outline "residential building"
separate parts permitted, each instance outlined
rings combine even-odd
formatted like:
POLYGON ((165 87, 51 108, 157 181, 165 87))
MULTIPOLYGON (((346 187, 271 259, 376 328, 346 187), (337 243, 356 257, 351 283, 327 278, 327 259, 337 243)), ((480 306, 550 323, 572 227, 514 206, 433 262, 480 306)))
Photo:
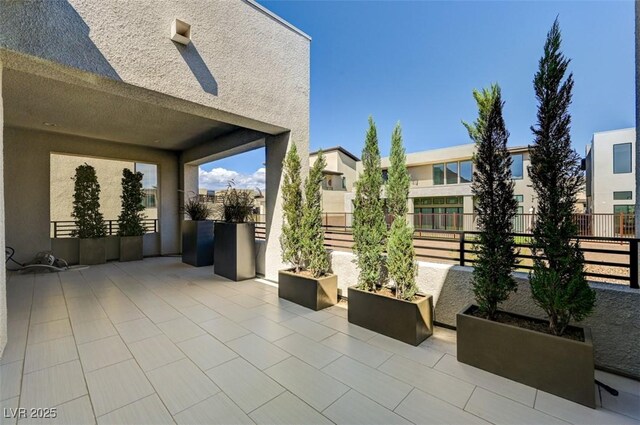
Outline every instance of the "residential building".
MULTIPOLYGON (((455 146, 407 154, 406 158, 410 179, 409 203, 408 209, 413 215, 414 227, 424 229, 455 229, 474 230, 473 209, 473 197, 471 187, 473 172, 472 158, 475 151, 474 143, 455 146)), ((509 148, 512 158, 512 174, 515 185, 514 193, 518 203, 518 214, 527 214, 535 212, 535 195, 528 175, 529 157, 529 149, 525 146, 509 148)), ((389 156, 381 159, 383 179, 387 179, 387 171, 390 164, 389 156)), ((530 220, 521 220, 515 225, 525 230, 530 220)), ((346 205, 351 211, 353 193, 346 205)), ((361 172, 362 163, 358 163, 358 172, 361 172)))
MULTIPOLYGON (((322 205, 324 213, 345 213, 345 193, 351 192, 355 189, 354 184, 357 177, 356 164, 360 161, 359 158, 341 146, 337 146, 322 150, 327 164, 323 172, 324 178, 322 189, 323 205, 322 205)), ((309 165, 312 166, 315 162, 317 158, 318 150, 309 154, 309 165)))
POLYGON ((633 160, 635 150, 636 128, 628 128, 594 133, 591 142, 586 148, 585 164, 586 174, 586 189, 587 209, 589 213, 608 214, 614 213, 633 214, 635 210, 635 164, 633 160))

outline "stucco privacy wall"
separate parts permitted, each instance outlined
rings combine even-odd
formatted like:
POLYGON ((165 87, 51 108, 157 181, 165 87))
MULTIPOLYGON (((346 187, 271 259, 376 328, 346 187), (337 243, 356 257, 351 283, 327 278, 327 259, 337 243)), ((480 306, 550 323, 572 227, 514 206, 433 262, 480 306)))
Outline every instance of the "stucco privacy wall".
POLYGON ((178 155, 174 152, 66 135, 15 128, 5 128, 4 135, 5 144, 4 155, 5 190, 7 195, 6 228, 6 243, 16 249, 16 258, 20 261, 30 260, 36 252, 51 249, 50 230, 50 153, 55 152, 158 164, 159 202, 160 208, 158 212, 161 241, 160 249, 162 254, 179 253, 179 238, 178 195, 178 155))
MULTIPOLYGON (((3 266, 0 271, 0 357, 1 357, 7 341, 7 311, 6 288, 6 270, 3 266)), ((3 162, 0 160, 0 248, 3 252, 5 248, 5 229, 4 210, 5 206, 4 197, 4 183, 3 162)), ((3 138, 4 131, 3 110, 2 83, 2 61, 0 61, 0 155, 4 149, 3 138)))
MULTIPOLYGON (((580 324, 591 327, 594 344, 596 366, 640 379, 640 365, 637 360, 640 356, 640 292, 621 285, 605 284, 591 282, 591 287, 596 291, 597 299, 594 313, 580 324)), ((419 262, 417 282, 421 292, 432 294, 434 299, 436 321, 451 326, 456 326, 456 313, 474 301, 471 282, 473 268, 423 262, 419 262)), ((508 311, 544 318, 544 313, 532 301, 527 276, 522 273, 514 273, 518 282, 518 289, 501 308, 508 311)), ((331 255, 333 272, 339 276, 338 280, 339 290, 342 296, 347 296, 347 287, 357 283, 357 270, 352 253, 334 251, 331 255)))

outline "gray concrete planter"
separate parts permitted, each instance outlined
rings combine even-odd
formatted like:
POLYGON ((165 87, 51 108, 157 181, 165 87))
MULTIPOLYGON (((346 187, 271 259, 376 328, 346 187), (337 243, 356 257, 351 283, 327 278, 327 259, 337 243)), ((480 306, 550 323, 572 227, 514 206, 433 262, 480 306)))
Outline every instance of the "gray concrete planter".
POLYGON ((348 322, 412 345, 417 346, 433 334, 433 308, 432 295, 422 295, 410 302, 358 289, 354 287, 348 287, 348 322))
POLYGON ((143 259, 143 235, 139 236, 120 236, 119 245, 119 261, 123 262, 132 261, 139 261, 143 259))
POLYGON ((214 244, 214 221, 199 221, 185 220, 182 224, 182 262, 188 264, 198 267, 212 265, 214 260, 213 250, 214 244))
MULTIPOLYGON (((595 409, 594 364, 593 347, 589 328, 577 327, 584 332, 584 342, 569 339, 472 316, 468 313, 478 306, 469 305, 457 314, 457 360, 464 363, 595 409)), ((515 314, 513 316, 546 323, 546 321, 515 314)))
POLYGON ((337 286, 338 279, 337 275, 328 275, 323 277, 317 278, 310 277, 298 274, 288 270, 280 270, 278 278, 278 293, 279 297, 303 306, 317 311, 336 304, 338 295, 337 286))
POLYGON ((79 263, 82 265, 97 265, 106 263, 106 243, 105 238, 85 239, 80 237, 79 242, 79 263))
POLYGON ((214 273, 220 276, 236 281, 250 279, 256 277, 255 231, 255 227, 254 223, 233 223, 215 222, 214 257, 214 273))

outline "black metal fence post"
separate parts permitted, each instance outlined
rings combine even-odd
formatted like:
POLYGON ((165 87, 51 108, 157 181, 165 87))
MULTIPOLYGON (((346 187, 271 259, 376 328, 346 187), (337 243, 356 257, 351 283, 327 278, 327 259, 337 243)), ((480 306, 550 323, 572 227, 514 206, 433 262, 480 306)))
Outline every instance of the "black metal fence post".
POLYGON ((639 262, 638 253, 638 239, 629 239, 629 262, 630 284, 630 288, 636 289, 640 289, 638 278, 638 260, 639 262))
POLYGON ((460 260, 459 262, 460 266, 465 266, 465 233, 463 230, 460 234, 459 248, 460 256, 460 260))

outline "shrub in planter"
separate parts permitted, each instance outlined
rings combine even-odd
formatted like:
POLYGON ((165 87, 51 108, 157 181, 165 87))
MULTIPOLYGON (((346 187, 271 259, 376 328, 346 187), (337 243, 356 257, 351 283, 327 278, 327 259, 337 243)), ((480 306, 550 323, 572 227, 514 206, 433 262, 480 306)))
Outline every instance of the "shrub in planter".
POLYGON ((129 168, 123 169, 121 204, 121 212, 118 218, 118 234, 120 237, 120 261, 131 261, 143 259, 143 237, 145 230, 142 221, 144 218, 143 210, 145 209, 143 204, 144 194, 142 186, 143 173, 139 172, 132 172, 129 168))
POLYGON ((211 208, 196 195, 185 201, 182 211, 189 220, 182 221, 182 262, 198 267, 212 265, 214 261, 214 222, 208 219, 212 213, 211 208))
MULTIPOLYGON (((589 329, 568 325, 571 319, 580 320, 592 310, 595 296, 583 276, 581 252, 572 240, 578 233, 572 218, 576 195, 582 182, 578 156, 570 147, 568 107, 571 99, 572 77, 563 78, 569 62, 560 51, 560 32, 557 19, 548 35, 534 84, 538 101, 538 125, 532 128, 536 138, 531 150, 531 164, 529 171, 538 200, 538 211, 533 233, 534 268, 530 278, 534 302, 550 315, 548 321, 500 311, 494 308, 515 286, 507 275, 514 247, 504 236, 501 249, 491 255, 480 255, 478 269, 474 276, 476 297, 479 306, 469 306, 457 315, 457 360, 590 407, 595 407, 593 348, 589 329), (491 270, 501 270, 501 275, 491 277, 491 270), (568 329, 570 334, 561 336, 568 329)), ((491 135, 499 136, 505 134, 498 124, 491 126, 492 116, 497 116, 502 104, 494 101, 494 111, 482 112, 487 106, 479 100, 481 124, 486 120, 486 126, 477 124, 469 129, 470 135, 489 140, 491 135)), ((499 221, 507 219, 506 211, 492 215, 487 210, 479 212, 487 230, 499 221)), ((494 156, 489 170, 506 169, 505 161, 494 156)), ((492 175, 479 170, 474 174, 479 186, 492 175)), ((482 243, 493 247, 500 233, 483 237, 482 243)), ((493 197, 501 193, 505 196, 500 202, 494 197, 495 205, 509 206, 504 191, 493 191, 493 197)))
POLYGON ((279 271, 279 297, 315 310, 319 310, 337 303, 337 276, 328 273, 329 267, 329 260, 324 244, 324 234, 322 226, 322 201, 321 188, 323 177, 322 173, 327 164, 321 150, 318 154, 317 159, 312 167, 305 183, 305 199, 302 203, 300 168, 300 161, 294 144, 287 155, 284 165, 283 206, 284 212, 281 242, 283 250, 283 262, 291 264, 292 269, 279 271))
POLYGON ((255 277, 255 226, 253 222, 254 198, 252 191, 235 189, 235 182, 230 181, 223 199, 223 210, 222 221, 215 222, 214 255, 214 270, 215 274, 237 281, 255 277))
POLYGON ((79 262, 86 265, 101 264, 106 263, 106 248, 105 243, 106 229, 103 216, 100 210, 100 204, 99 200, 100 192, 100 187, 94 167, 85 163, 77 167, 75 171, 74 184, 74 196, 72 217, 74 218, 76 229, 72 235, 79 237, 79 262))
POLYGON ((357 261, 360 267, 360 285, 348 288, 349 299, 348 320, 352 323, 413 345, 418 345, 433 333, 433 308, 431 296, 418 294, 415 280, 417 269, 413 244, 413 231, 406 219, 409 182, 405 153, 402 143, 401 129, 398 123, 393 132, 388 184, 386 190, 388 211, 393 219, 386 243, 387 249, 386 267, 392 286, 381 288, 382 264, 382 252, 386 226, 383 205, 380 195, 382 182, 375 126, 371 119, 363 159, 367 158, 361 179, 356 184, 356 199, 354 215, 354 238, 358 247, 356 251, 357 261), (376 260, 364 249, 370 245, 380 258, 376 260), (376 240, 379 246, 373 246, 376 240))

